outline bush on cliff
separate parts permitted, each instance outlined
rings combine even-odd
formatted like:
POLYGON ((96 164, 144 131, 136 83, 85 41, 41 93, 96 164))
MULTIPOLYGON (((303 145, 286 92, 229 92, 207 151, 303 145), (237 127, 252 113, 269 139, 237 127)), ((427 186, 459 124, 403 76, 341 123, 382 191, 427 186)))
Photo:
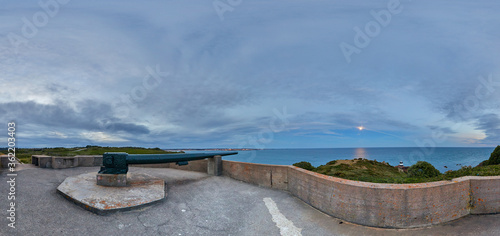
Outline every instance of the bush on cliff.
POLYGON ((418 161, 417 163, 409 167, 408 172, 408 176, 411 177, 418 177, 429 178, 434 177, 442 175, 441 174, 433 165, 427 162, 423 161, 418 161))
POLYGON ((458 170, 450 170, 442 174, 429 163, 421 161, 417 163, 409 168, 409 173, 402 172, 396 167, 384 162, 378 162, 374 160, 357 159, 351 160, 334 160, 329 162, 325 165, 321 165, 316 168, 309 163, 305 161, 293 164, 295 166, 322 174, 330 176, 359 181, 381 183, 419 183, 453 179, 464 176, 500 176, 500 165, 491 165, 474 167, 468 166, 464 166, 458 170))
POLYGON ((311 163, 304 161, 296 163, 293 164, 293 166, 294 166, 305 169, 310 171, 314 171, 315 169, 315 168, 311 163))
POLYGON ((487 161, 485 161, 484 165, 495 165, 500 164, 500 145, 498 145, 491 154, 490 157, 487 161))

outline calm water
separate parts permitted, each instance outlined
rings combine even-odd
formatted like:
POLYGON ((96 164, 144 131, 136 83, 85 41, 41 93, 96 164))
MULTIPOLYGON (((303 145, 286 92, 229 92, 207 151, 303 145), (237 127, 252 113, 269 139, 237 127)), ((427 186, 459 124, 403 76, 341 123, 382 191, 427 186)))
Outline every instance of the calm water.
POLYGON ((316 166, 322 165, 332 160, 343 159, 364 158, 372 160, 383 161, 387 162, 392 165, 398 165, 401 160, 405 166, 409 166, 419 161, 426 161, 432 164, 443 173, 447 170, 456 170, 463 166, 475 166, 484 160, 488 159, 494 147, 487 148, 436 148, 432 149, 410 148, 336 148, 314 149, 272 149, 248 151, 239 151, 239 154, 230 156, 223 157, 224 160, 228 160, 266 164, 289 165, 302 161, 307 161, 316 166))

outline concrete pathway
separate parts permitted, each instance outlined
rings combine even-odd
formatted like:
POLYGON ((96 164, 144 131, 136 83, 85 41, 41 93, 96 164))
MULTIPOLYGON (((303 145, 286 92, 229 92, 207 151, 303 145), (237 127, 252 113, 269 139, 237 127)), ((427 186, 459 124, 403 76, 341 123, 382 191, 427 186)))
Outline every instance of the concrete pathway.
POLYGON ((17 172, 16 183, 16 229, 8 228, 7 211, 9 202, 7 196, 9 190, 7 172, 0 173, 0 235, 214 235, 371 235, 500 235, 500 215, 468 216, 449 223, 426 228, 403 230, 373 228, 352 224, 329 216, 311 207, 300 200, 283 191, 263 188, 224 177, 215 177, 200 173, 170 169, 148 168, 130 168, 131 172, 143 172, 164 179, 169 187, 167 200, 143 209, 127 212, 121 212, 105 216, 96 215, 77 206, 56 193, 57 186, 67 177, 89 172, 98 171, 99 167, 83 167, 67 169, 44 169, 27 167, 17 172))

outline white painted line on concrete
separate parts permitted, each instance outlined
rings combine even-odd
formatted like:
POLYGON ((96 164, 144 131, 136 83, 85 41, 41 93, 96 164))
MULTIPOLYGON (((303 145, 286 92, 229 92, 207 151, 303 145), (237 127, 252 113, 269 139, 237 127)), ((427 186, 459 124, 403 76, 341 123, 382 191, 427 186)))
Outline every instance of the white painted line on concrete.
POLYGON ((273 221, 280 230, 280 234, 283 236, 302 236, 301 231, 303 229, 295 227, 293 223, 293 222, 287 219, 279 210, 275 202, 270 198, 263 198, 263 200, 271 215, 272 215, 272 219, 273 221))

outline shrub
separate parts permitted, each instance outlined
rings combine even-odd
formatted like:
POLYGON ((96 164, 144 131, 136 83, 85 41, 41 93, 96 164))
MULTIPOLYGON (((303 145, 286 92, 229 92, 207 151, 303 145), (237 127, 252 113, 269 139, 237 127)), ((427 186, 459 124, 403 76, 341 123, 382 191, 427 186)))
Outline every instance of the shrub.
POLYGON ((488 160, 485 160, 481 162, 475 167, 480 167, 488 165, 488 160))
POLYGON ((500 164, 500 145, 498 145, 491 154, 490 157, 484 164, 482 163, 484 165, 495 165, 500 164))
POLYGON ((328 165, 335 165, 337 161, 338 160, 335 160, 331 161, 325 164, 328 165))
POLYGON ((312 164, 308 162, 302 161, 303 162, 294 163, 293 166, 294 166, 308 170, 312 171, 316 169, 315 168, 312 164))
POLYGON ((409 167, 408 171, 408 175, 411 177, 421 177, 426 178, 435 177, 441 175, 441 173, 431 164, 427 162, 423 161, 418 161, 417 163, 409 167))
POLYGON ((462 166, 461 169, 454 171, 449 171, 445 172, 445 179, 449 179, 456 178, 464 176, 470 176, 474 175, 474 169, 476 169, 471 167, 471 166, 462 166))

